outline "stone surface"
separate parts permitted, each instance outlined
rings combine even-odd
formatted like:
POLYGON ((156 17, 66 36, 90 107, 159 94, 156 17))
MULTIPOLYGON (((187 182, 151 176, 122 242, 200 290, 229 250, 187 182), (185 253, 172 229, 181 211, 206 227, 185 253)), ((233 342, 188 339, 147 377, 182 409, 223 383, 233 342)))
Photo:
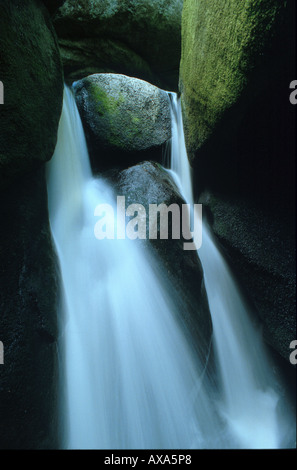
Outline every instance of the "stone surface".
POLYGON ((50 21, 48 13, 40 1, 31 1, 25 2, 17 0, 11 1, 1 1, 0 8, 0 78, 4 85, 4 103, 0 109, 0 185, 8 184, 14 176, 32 165, 49 160, 53 154, 56 142, 58 125, 62 104, 63 82, 63 74, 56 36, 50 21))
POLYGON ((204 212, 209 211, 211 226, 217 239, 247 298, 251 303, 251 308, 255 315, 259 317, 263 325, 264 340, 288 361, 291 352, 290 344, 296 335, 296 299, 295 290, 296 280, 295 257, 296 252, 294 232, 290 226, 285 216, 277 219, 273 213, 268 213, 265 207, 256 206, 246 199, 236 199, 219 195, 205 191, 201 196, 199 202, 203 204, 204 212))
MULTIPOLYGON (((179 310, 179 320, 196 345, 198 354, 203 361, 207 360, 210 348, 212 328, 210 315, 204 286, 202 268, 196 251, 188 251, 183 249, 183 239, 172 239, 172 222, 169 216, 169 239, 160 239, 160 225, 158 225, 158 236, 156 240, 149 239, 149 224, 147 220, 147 239, 137 241, 144 244, 146 248, 152 250, 149 254, 153 260, 157 260, 159 273, 164 280, 168 279, 171 284, 170 291, 174 302, 179 310)), ((145 207, 148 220, 149 204, 164 204, 168 207, 172 204, 176 204, 180 207, 184 202, 167 172, 158 164, 154 162, 143 162, 115 175, 114 181, 116 194, 126 196, 126 207, 132 203, 141 204, 145 207)))
POLYGON ((65 75, 69 81, 80 79, 91 73, 109 72, 122 73, 147 80, 162 88, 176 90, 178 83, 178 75, 180 56, 180 41, 182 0, 130 0, 67 0, 57 13, 54 19, 54 24, 59 37, 62 57, 65 67, 65 75))
POLYGON ((56 272, 57 265, 49 228, 44 163, 51 158, 56 144, 59 119, 62 106, 63 74, 56 36, 45 7, 40 1, 2 0, 0 4, 0 78, 4 85, 4 104, 0 106, 0 237, 1 241, 0 248, 0 339, 4 346, 4 364, 0 365, 0 449, 54 449, 59 445, 57 396, 58 390, 57 323, 58 282, 56 272))
POLYGON ((237 193, 256 200, 265 200, 268 205, 282 206, 281 210, 291 210, 295 192, 295 111, 289 100, 289 85, 295 74, 295 55, 294 51, 295 31, 294 14, 295 6, 293 2, 259 0, 251 2, 230 1, 219 5, 215 2, 185 0, 183 14, 181 75, 180 79, 186 140, 189 157, 194 167, 199 189, 204 187, 230 194, 237 193))
POLYGON ((182 25, 182 53, 180 83, 187 148, 193 168, 196 197, 213 213, 213 229, 263 322, 266 340, 285 358, 289 359, 289 345, 296 335, 295 280, 295 110, 289 100, 290 90, 289 85, 295 75, 295 2, 258 0, 250 2, 231 1, 222 3, 185 0, 182 25))
POLYGON ((48 10, 50 14, 54 14, 58 8, 62 6, 65 1, 66 0, 42 0, 42 1, 48 10))
POLYGON ((57 394, 58 388, 57 327, 56 323, 57 295, 56 259, 53 249, 48 222, 47 203, 44 169, 37 170, 21 174, 7 189, 1 191, 0 215, 1 219, 0 230, 1 245, 0 250, 0 304, 1 308, 0 325, 0 339, 4 345, 4 364, 0 366, 0 449, 50 449, 58 447, 58 413, 57 394))
POLYGON ((97 74, 88 77, 74 84, 75 97, 85 130, 92 162, 95 169, 109 168, 118 165, 123 168, 147 158, 159 161, 162 159, 163 144, 171 137, 171 120, 168 94, 162 90, 145 81, 118 74, 97 74))
POLYGON ((236 103, 247 86, 254 68, 267 60, 263 54, 275 31, 278 17, 285 2, 260 0, 249 2, 238 2, 234 0, 219 3, 190 0, 185 0, 184 4, 182 24, 182 51, 180 84, 183 97, 187 142, 190 152, 195 152, 210 136, 226 111, 236 103))

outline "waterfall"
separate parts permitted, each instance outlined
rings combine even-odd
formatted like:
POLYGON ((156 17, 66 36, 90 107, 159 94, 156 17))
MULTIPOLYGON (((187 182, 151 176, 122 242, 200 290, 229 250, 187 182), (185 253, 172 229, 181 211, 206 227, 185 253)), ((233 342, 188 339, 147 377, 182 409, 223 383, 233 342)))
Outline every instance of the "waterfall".
MULTIPOLYGON (((289 408, 282 402, 282 386, 272 372, 272 364, 262 338, 260 329, 253 320, 236 283, 224 259, 217 246, 213 236, 206 223, 203 223, 202 246, 197 252, 202 264, 208 300, 212 319, 215 357, 219 378, 221 397, 217 405, 219 411, 232 437, 232 446, 242 448, 276 448, 290 446, 291 441, 295 440, 294 431, 295 425, 294 418, 289 417, 289 408)), ((193 193, 190 167, 187 155, 184 138, 181 107, 180 102, 174 93, 170 93, 172 121, 172 132, 170 173, 187 203, 193 205, 193 193)))
POLYGON ((157 274, 146 252, 132 240, 98 240, 94 235, 94 210, 97 205, 103 203, 115 206, 115 197, 111 188, 102 178, 93 178, 83 129, 72 92, 66 88, 55 153, 47 168, 47 178, 51 229, 60 265, 63 293, 63 300, 60 315, 61 346, 64 360, 63 384, 64 447, 68 449, 170 449, 211 448, 224 446, 220 431, 220 420, 213 405, 211 389, 203 366, 177 321, 178 316, 173 290, 167 283, 165 273, 157 274))

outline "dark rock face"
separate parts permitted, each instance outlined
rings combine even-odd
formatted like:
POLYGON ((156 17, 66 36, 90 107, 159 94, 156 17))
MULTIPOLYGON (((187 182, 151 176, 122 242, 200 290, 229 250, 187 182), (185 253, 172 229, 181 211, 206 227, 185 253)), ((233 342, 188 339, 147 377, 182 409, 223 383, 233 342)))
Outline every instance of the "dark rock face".
POLYGON ((196 193, 197 198, 205 191, 199 200, 212 211, 214 231, 227 252, 263 322, 266 339, 285 357, 289 359, 289 345, 296 335, 295 328, 295 247, 293 242, 295 235, 295 110, 289 100, 290 91, 289 84, 295 77, 295 7, 294 2, 260 0, 252 3, 231 1, 221 6, 214 2, 207 2, 187 0, 183 11, 181 75, 180 79, 187 146, 194 173, 196 193))
POLYGON ((172 295, 179 307, 181 320, 187 332, 194 338, 200 357, 205 361, 209 352, 212 329, 210 315, 203 280, 202 268, 196 251, 184 251, 183 246, 183 239, 172 239, 172 220, 169 216, 169 239, 160 239, 160 223, 158 227, 158 236, 156 240, 149 239, 149 226, 148 222, 149 204, 166 204, 168 208, 172 203, 180 206, 185 203, 180 196, 178 191, 167 172, 159 164, 152 162, 143 162, 126 170, 121 171, 114 180, 116 194, 126 197, 126 207, 131 204, 141 204, 145 207, 147 216, 147 235, 146 240, 139 240, 139 243, 152 246, 154 255, 158 261, 162 275, 172 283, 171 291, 172 295))
POLYGON ((86 78, 74 84, 75 97, 85 130, 88 143, 91 161, 95 170, 117 166, 124 168, 149 158, 161 162, 164 143, 171 138, 171 120, 168 93, 142 80, 118 74, 97 74, 86 78))
POLYGON ((42 0, 42 1, 48 10, 50 14, 51 14, 55 13, 58 8, 62 6, 65 1, 66 0, 42 0))
POLYGON ((66 78, 70 81, 77 80, 94 73, 109 72, 126 74, 146 80, 164 89, 177 90, 180 55, 180 36, 181 26, 182 0, 159 0, 152 2, 148 0, 67 0, 57 13, 54 19, 54 24, 58 34, 66 78))
POLYGON ((56 260, 52 244, 48 219, 46 184, 44 174, 44 162, 51 158, 56 144, 58 124, 62 106, 63 74, 55 33, 49 19, 49 15, 42 3, 36 0, 24 2, 19 0, 7 1, 0 2, 0 78, 4 85, 4 104, 0 106, 0 188, 1 193, 0 212, 0 252, 1 276, 0 303, 1 307, 0 324, 0 340, 4 346, 4 364, 0 364, 0 449, 43 449, 56 448, 58 444, 57 407, 57 295, 56 260))
POLYGON ((1 275, 0 306, 1 304, 0 337, 4 345, 4 364, 0 366, 0 449, 39 449, 54 448, 58 445, 57 422, 57 332, 56 320, 57 296, 56 262, 49 229, 47 209, 47 199, 44 170, 25 172, 7 189, 1 191, 1 221, 0 230, 1 246, 0 251, 1 275))
POLYGON ((54 30, 50 22, 48 14, 42 4, 36 1, 25 2, 17 0, 11 1, 5 0, 0 3, 0 78, 4 85, 5 95, 4 103, 1 107, 0 130, 0 185, 8 184, 15 174, 20 173, 33 164, 49 160, 54 151, 57 137, 56 132, 60 116, 63 90, 63 75, 57 41, 54 30))
POLYGON ((210 220, 212 228, 228 260, 243 288, 255 312, 262 320, 264 339, 288 361, 291 351, 289 345, 296 335, 296 303, 295 290, 296 278, 295 255, 295 237, 285 216, 276 219, 273 213, 268 214, 266 208, 262 208, 245 199, 237 199, 214 195, 213 193, 204 192, 199 200, 210 213, 210 220))

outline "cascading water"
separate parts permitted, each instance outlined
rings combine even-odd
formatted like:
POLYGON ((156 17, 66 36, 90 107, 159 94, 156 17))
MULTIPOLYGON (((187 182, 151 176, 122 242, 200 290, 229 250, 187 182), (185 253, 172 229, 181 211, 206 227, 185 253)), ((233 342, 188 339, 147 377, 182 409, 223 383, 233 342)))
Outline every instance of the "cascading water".
POLYGON ((115 206, 114 196, 109 186, 103 181, 92 176, 86 144, 81 122, 71 91, 65 88, 63 110, 60 123, 57 147, 54 156, 48 166, 48 184, 50 223, 59 259, 64 295, 61 332, 65 363, 65 388, 63 405, 65 418, 65 447, 70 449, 175 448, 203 448, 224 447, 219 428, 220 424, 212 403, 211 394, 203 368, 177 322, 173 294, 168 295, 165 281, 157 277, 144 252, 131 240, 97 240, 94 235, 94 210, 97 205, 103 203, 115 206))
MULTIPOLYGON (((206 289, 212 318, 215 355, 215 359, 220 380, 221 398, 217 404, 218 410, 225 421, 227 428, 233 437, 231 446, 243 448, 275 448, 293 446, 296 438, 294 418, 289 417, 289 410, 281 399, 281 387, 272 372, 271 364, 259 330, 251 319, 248 310, 228 267, 216 245, 211 232, 204 222, 202 234, 202 247, 197 251, 203 267, 206 289)), ((180 102, 175 94, 170 92, 172 121, 172 132, 170 172, 182 195, 187 203, 193 205, 193 194, 190 168, 185 145, 180 102)))

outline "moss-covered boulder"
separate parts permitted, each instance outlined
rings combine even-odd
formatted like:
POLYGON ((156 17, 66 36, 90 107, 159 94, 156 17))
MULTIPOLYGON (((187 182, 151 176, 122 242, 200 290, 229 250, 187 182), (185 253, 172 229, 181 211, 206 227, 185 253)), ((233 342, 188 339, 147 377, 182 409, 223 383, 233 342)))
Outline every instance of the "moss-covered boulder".
POLYGON ((120 0, 67 0, 57 13, 54 19, 54 23, 59 39, 66 77, 70 82, 94 73, 111 72, 124 74, 147 80, 162 88, 176 90, 178 85, 178 73, 180 57, 180 44, 181 16, 183 0, 120 0))
POLYGON ((0 78, 4 85, 5 96, 4 103, 0 109, 0 186, 8 183, 14 175, 26 169, 33 164, 37 164, 49 160, 54 152, 57 136, 57 130, 62 104, 63 82, 63 75, 60 56, 55 32, 51 24, 48 13, 41 2, 32 0, 25 2, 16 0, 12 1, 4 0, 0 4, 0 78))
POLYGON ((193 168, 196 198, 205 190, 213 196, 207 199, 204 193, 200 200, 213 213, 213 228, 243 283, 250 298, 263 321, 266 339, 285 357, 289 359, 289 343, 294 339, 295 315, 295 264, 294 260, 295 214, 295 110, 289 99, 291 82, 295 77, 295 2, 269 0, 206 2, 202 0, 185 0, 182 23, 182 51, 180 83, 187 148, 193 168))
POLYGON ((55 148, 59 119, 62 106, 63 74, 55 32, 50 22, 49 15, 42 2, 35 0, 1 0, 0 5, 0 78, 4 86, 4 104, 0 104, 0 266, 0 339, 4 347, 4 364, 0 364, 0 449, 50 449, 59 447, 58 430, 58 399, 57 310, 58 297, 55 253, 53 249, 48 219, 47 196, 45 177, 45 162, 51 158, 55 148))
POLYGON ((171 293, 171 298, 179 312, 179 321, 196 346, 200 359, 205 363, 209 357, 209 353, 211 346, 212 325, 204 286, 202 268, 196 251, 183 250, 184 238, 172 239, 172 220, 169 214, 168 223, 168 239, 160 239, 160 219, 157 228, 157 239, 149 239, 149 204, 164 204, 168 207, 172 204, 179 206, 181 214, 181 206, 185 203, 167 171, 159 163, 145 161, 120 172, 116 172, 113 181, 116 194, 125 196, 126 208, 131 204, 140 204, 146 209, 146 239, 137 241, 144 245, 142 249, 150 249, 149 253, 154 267, 157 259, 158 275, 162 276, 165 282, 169 282, 168 288, 171 293))
POLYGON ((186 122, 188 148, 193 151, 202 146, 214 130, 226 111, 236 104, 248 84, 255 67, 266 61, 266 57, 263 55, 274 35, 280 15, 286 2, 275 0, 270 1, 264 0, 241 2, 234 0, 219 2, 205 2, 201 0, 185 0, 184 4, 182 22, 182 46, 181 75, 180 84, 182 91, 186 122))
POLYGON ((289 100, 289 84, 295 76, 295 44, 294 2, 270 0, 208 2, 193 0, 185 0, 182 23, 182 54, 180 76, 185 133, 189 157, 195 167, 199 187, 205 186, 225 192, 243 194, 260 200, 265 199, 267 203, 292 207, 292 200, 294 196, 294 133, 295 111, 289 100))
POLYGON ((142 80, 118 74, 95 74, 75 83, 73 87, 77 104, 85 130, 89 146, 90 157, 95 171, 117 166, 124 168, 131 164, 147 159, 161 161, 162 157, 163 144, 171 137, 171 123, 169 98, 166 92, 142 80))

